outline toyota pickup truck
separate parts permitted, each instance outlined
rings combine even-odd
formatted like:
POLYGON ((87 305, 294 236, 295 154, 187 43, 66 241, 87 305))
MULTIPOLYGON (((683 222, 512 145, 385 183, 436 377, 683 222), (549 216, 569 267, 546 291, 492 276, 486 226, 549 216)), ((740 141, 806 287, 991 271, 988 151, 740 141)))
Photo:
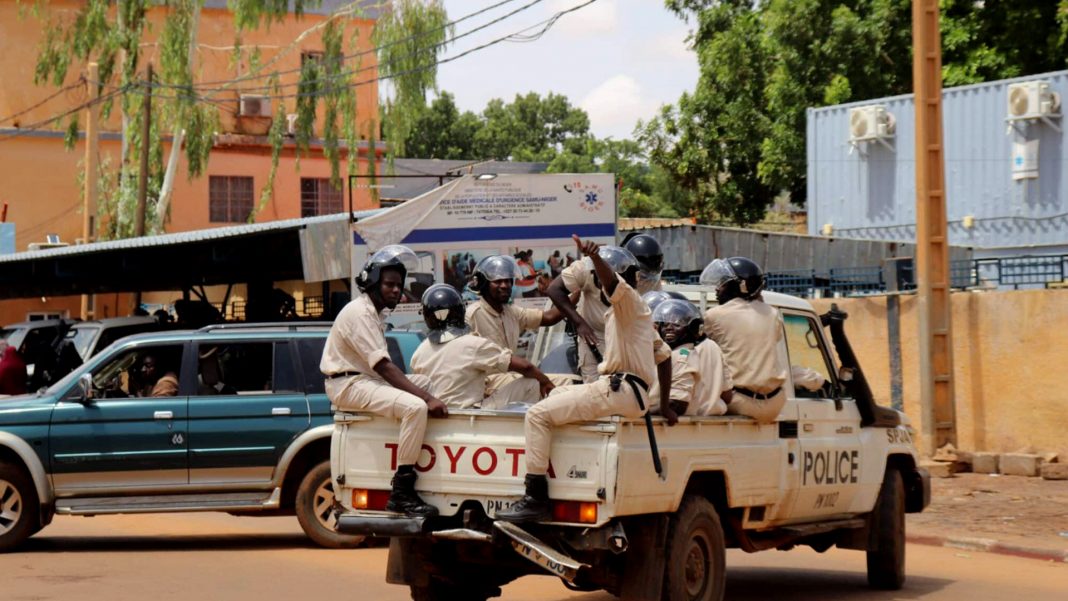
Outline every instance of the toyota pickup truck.
POLYGON ((821 317, 802 299, 767 292, 764 299, 782 312, 786 339, 780 350, 794 373, 818 372, 826 382, 818 391, 787 384, 788 400, 776 422, 762 425, 745 416, 684 417, 672 428, 656 416, 652 419, 662 472, 655 471, 651 443, 644 420, 615 417, 564 426, 554 432, 549 478, 553 520, 520 526, 493 519, 495 514, 519 499, 525 490, 523 412, 452 410, 447 418, 430 420, 418 466, 418 494, 441 511, 436 518, 411 518, 384 511, 396 462, 398 422, 362 413, 337 412, 331 451, 332 473, 341 510, 336 524, 342 534, 392 536, 386 581, 409 586, 414 600, 486 599, 499 595, 502 585, 528 574, 551 574, 576 591, 605 590, 626 600, 722 600, 725 581, 725 548, 739 548, 749 552, 806 545, 820 552, 834 546, 867 552, 868 583, 877 589, 898 589, 904 583, 905 513, 922 511, 930 501, 929 477, 918 465, 909 420, 903 413, 877 405, 844 333, 845 314, 835 309, 821 317))

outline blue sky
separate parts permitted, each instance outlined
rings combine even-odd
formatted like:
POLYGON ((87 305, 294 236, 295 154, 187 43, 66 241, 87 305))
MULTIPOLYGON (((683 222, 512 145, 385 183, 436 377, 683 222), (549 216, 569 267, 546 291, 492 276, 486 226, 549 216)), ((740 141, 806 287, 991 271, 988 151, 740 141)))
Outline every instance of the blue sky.
MULTIPOLYGON (((601 0, 565 16, 538 41, 526 43, 502 43, 438 67, 438 87, 454 94, 461 110, 480 111, 489 99, 498 97, 510 100, 517 94, 533 91, 543 95, 552 92, 562 94, 589 113, 593 132, 598 136, 629 137, 637 120, 650 118, 661 104, 675 102, 683 91, 692 90, 699 76, 695 55, 686 49, 687 24, 665 8, 662 0, 601 0)), ((547 19, 556 12, 581 4, 586 0, 546 0, 488 29, 456 41, 443 54, 450 56, 547 19)), ((456 19, 490 5, 498 0, 443 0, 450 18, 456 19)), ((456 26, 457 35, 532 1, 518 0, 456 26)))

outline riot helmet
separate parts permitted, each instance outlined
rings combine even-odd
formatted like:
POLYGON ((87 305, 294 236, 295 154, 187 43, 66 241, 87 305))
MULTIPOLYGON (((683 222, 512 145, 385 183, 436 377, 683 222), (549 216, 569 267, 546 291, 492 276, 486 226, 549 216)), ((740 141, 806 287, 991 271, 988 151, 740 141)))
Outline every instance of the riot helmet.
POLYGON ((764 285, 764 276, 760 267, 753 261, 744 257, 733 257, 726 259, 715 259, 704 269, 700 277, 700 284, 715 286, 718 303, 723 304, 735 298, 742 298, 746 300, 753 300, 760 294, 764 285))
POLYGON ((465 306, 461 295, 455 288, 447 284, 434 284, 425 291, 421 300, 423 318, 429 330, 428 337, 433 343, 443 343, 468 333, 468 329, 465 321, 465 306))
POLYGON ((653 311, 652 319, 664 341, 674 348, 687 343, 695 343, 699 337, 703 319, 697 307, 688 301, 669 298, 659 303, 653 311))
MULTIPOLYGON (((632 253, 624 248, 610 245, 599 246, 598 254, 601 259, 611 268, 613 272, 620 275, 631 287, 636 286, 636 275, 639 270, 639 266, 638 262, 632 253)), ((591 260, 588 256, 585 260, 586 266, 592 273, 596 274, 591 260)))
POLYGON ((650 291, 642 295, 642 300, 651 310, 655 310, 660 303, 671 298, 671 297, 667 292, 656 290, 650 291))
POLYGON ((650 287, 655 286, 660 279, 664 265, 663 252, 658 241, 650 235, 642 233, 631 236, 625 241, 624 248, 632 253, 638 263, 639 268, 638 281, 650 287))
POLYGON ((513 257, 506 255, 493 255, 484 258, 477 263, 473 273, 473 287, 480 295, 485 296, 490 283, 502 280, 510 280, 514 283, 515 279, 521 279, 522 275, 519 266, 513 257))
POLYGON ((418 265, 418 256, 409 248, 402 245, 388 245, 377 251, 371 255, 356 278, 356 285, 362 291, 367 292, 377 287, 381 280, 382 271, 386 269, 395 269, 399 271, 403 279, 407 277, 409 271, 417 269, 418 265))

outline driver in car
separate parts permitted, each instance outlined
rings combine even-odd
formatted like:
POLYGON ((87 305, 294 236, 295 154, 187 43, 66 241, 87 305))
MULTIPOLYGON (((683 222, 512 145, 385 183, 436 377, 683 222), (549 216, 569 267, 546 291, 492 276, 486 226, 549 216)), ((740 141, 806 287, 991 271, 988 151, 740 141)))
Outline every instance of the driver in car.
POLYGON ((139 396, 146 397, 159 397, 176 396, 178 391, 178 378, 176 374, 163 360, 162 356, 148 354, 143 357, 140 370, 140 379, 142 386, 139 396))

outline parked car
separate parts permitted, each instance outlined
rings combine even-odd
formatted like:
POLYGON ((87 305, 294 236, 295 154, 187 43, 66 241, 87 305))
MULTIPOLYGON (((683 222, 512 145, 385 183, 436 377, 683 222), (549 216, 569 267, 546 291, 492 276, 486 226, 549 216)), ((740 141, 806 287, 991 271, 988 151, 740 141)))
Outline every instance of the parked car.
POLYGON ((83 361, 91 357, 117 340, 126 336, 140 333, 158 331, 168 329, 167 324, 161 324, 159 320, 154 317, 144 316, 130 316, 78 322, 72 325, 66 334, 66 339, 70 341, 83 361))
POLYGON ((57 362, 57 344, 76 321, 66 319, 48 319, 21 322, 7 325, 0 329, 0 339, 19 350, 27 367, 27 390, 35 390, 49 385, 58 379, 54 373, 57 362))
MULTIPOLYGON (((11 550, 50 522, 55 514, 88 516, 105 514, 216 511, 252 515, 295 515, 310 539, 323 546, 336 548, 357 546, 365 537, 339 534, 334 529, 334 499, 329 465, 332 412, 318 367, 329 324, 240 324, 128 336, 111 345, 52 386, 36 394, 15 396, 0 400, 0 495, 5 509, 0 519, 0 551, 11 550), (162 372, 171 372, 179 382, 176 396, 145 397, 141 369, 149 356, 162 372)), ((386 334, 391 359, 404 369, 422 337, 417 333, 399 331, 386 334)))

